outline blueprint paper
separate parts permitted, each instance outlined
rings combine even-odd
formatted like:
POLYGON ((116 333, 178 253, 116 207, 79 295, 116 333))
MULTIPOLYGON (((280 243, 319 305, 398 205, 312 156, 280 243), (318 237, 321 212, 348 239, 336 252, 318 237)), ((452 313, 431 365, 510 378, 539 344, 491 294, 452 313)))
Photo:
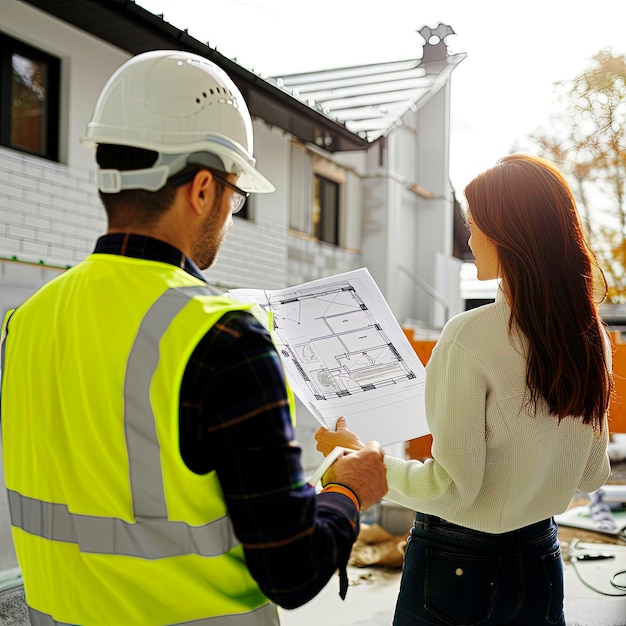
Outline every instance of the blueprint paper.
POLYGON ((293 391, 323 426, 334 431, 337 419, 344 415, 349 429, 357 433, 364 443, 374 439, 384 445, 408 440, 428 434, 424 404, 425 369, 367 269, 363 268, 279 290, 234 289, 229 292, 236 300, 256 303, 270 315, 272 335, 293 391))

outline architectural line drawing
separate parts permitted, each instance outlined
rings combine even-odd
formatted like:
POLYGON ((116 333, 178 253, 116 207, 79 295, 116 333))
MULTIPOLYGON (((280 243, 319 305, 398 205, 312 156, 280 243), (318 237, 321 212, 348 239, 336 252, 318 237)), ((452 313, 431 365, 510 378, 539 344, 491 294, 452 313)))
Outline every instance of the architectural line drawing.
POLYGON ((236 289, 229 292, 232 298, 253 304, 250 310, 270 330, 292 391, 322 426, 334 430, 338 417, 343 416, 362 441, 377 440, 384 446, 429 434, 425 412, 425 368, 393 314, 380 290, 366 268, 362 268, 278 290, 250 289, 236 289))
POLYGON ((266 291, 267 301, 260 306, 272 314, 273 333, 280 338, 280 348, 282 359, 289 360, 316 400, 326 400, 369 391, 415 378, 415 373, 409 368, 397 349, 389 339, 353 286, 347 280, 308 288, 298 288, 278 294, 266 291))

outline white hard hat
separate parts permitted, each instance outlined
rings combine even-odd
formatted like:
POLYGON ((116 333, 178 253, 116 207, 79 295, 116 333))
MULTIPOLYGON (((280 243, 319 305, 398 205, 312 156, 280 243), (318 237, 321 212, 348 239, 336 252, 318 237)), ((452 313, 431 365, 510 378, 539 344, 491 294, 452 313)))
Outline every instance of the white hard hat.
POLYGON ((274 186, 256 170, 253 154, 253 134, 251 116, 241 93, 229 76, 217 65, 197 54, 179 51, 162 50, 140 54, 127 61, 108 80, 99 97, 82 143, 92 147, 102 143, 136 147, 159 152, 159 157, 152 168, 131 171, 99 170, 99 187, 102 192, 114 193, 124 189, 142 188, 152 190, 160 189, 169 177, 179 172, 188 164, 197 164, 239 175, 237 185, 245 191, 261 193, 274 191, 274 186))

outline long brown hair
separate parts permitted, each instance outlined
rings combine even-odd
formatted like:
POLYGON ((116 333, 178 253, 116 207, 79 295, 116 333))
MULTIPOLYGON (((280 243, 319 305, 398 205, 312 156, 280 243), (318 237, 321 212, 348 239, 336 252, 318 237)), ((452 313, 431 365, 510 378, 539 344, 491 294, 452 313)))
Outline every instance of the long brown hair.
POLYGON ((594 296, 594 282, 600 280, 606 293, 604 276, 584 237, 582 225, 571 190, 553 163, 542 158, 525 155, 512 155, 501 159, 495 166, 476 177, 464 190, 472 220, 495 244, 504 287, 512 312, 509 324, 510 331, 516 324, 528 340, 527 379, 531 402, 535 405, 541 397, 546 400, 551 414, 560 420, 568 416, 578 417, 600 430, 609 405, 613 384, 606 357, 604 335, 594 296))

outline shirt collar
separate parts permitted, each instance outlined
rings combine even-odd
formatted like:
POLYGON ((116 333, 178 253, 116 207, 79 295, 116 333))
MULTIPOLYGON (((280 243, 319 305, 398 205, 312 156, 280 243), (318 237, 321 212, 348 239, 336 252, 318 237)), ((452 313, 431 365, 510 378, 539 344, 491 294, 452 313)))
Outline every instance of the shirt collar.
POLYGON ((182 269, 202 281, 207 282, 197 265, 179 249, 164 241, 148 236, 129 233, 109 233, 102 236, 97 240, 94 253, 111 254, 171 264, 182 269))

